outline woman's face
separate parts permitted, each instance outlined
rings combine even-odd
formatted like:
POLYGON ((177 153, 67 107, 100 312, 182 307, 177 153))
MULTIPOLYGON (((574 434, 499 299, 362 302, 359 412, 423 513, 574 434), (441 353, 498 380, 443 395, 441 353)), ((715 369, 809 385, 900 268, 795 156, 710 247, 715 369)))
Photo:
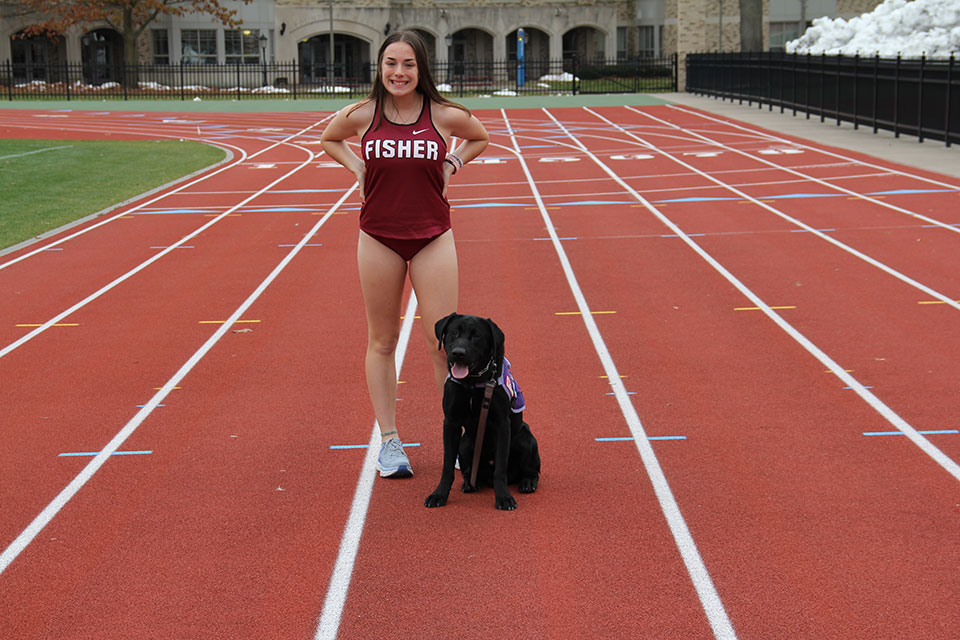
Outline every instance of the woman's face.
POLYGON ((384 51, 380 72, 382 81, 387 91, 395 97, 403 97, 415 92, 418 82, 418 69, 414 51, 410 44, 399 41, 389 44, 384 51))

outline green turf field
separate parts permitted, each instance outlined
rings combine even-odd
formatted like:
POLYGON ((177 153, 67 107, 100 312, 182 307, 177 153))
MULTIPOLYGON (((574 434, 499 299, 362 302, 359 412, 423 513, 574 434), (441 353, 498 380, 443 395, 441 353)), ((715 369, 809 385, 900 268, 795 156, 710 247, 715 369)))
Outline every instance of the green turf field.
POLYGON ((0 249, 13 245, 126 200, 222 160, 226 156, 223 150, 200 143, 171 141, 100 141, 10 140, 0 139, 0 249))

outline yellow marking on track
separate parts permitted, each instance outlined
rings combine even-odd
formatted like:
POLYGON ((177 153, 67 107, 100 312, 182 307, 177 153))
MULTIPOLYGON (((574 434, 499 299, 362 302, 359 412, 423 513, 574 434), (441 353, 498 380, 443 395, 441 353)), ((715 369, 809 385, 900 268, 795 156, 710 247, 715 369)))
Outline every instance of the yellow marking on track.
MULTIPOLYGON (((416 315, 412 317, 415 319, 421 319, 421 317, 420 315, 416 315)), ((401 318, 401 320, 405 319, 407 317, 402 315, 401 318)))
MULTIPOLYGON (((761 310, 761 307, 741 307, 733 309, 736 311, 752 311, 761 310)), ((773 310, 794 309, 798 308, 795 306, 770 306, 769 308, 773 310)))
MULTIPOLYGON (((946 304, 946 302, 945 301, 935 300, 932 300, 928 301, 918 301, 918 304, 923 305, 946 304)), ((960 303, 960 299, 953 302, 960 303)))
MULTIPOLYGON (((182 388, 183 387, 176 386, 171 389, 173 390, 181 390, 182 388)), ((161 387, 154 387, 153 390, 160 390, 163 388, 161 387)))
MULTIPOLYGON (((555 312, 555 315, 561 316, 572 315, 583 315, 578 310, 573 312, 555 312)), ((616 311, 590 311, 591 315, 599 315, 616 314, 616 311)))
MULTIPOLYGON (((56 323, 49 326, 58 327, 74 327, 81 325, 78 323, 56 323)), ((27 327, 25 328, 34 327, 40 327, 44 324, 17 324, 16 327, 27 327)))
MULTIPOLYGON (((608 376, 606 375, 602 375, 598 377, 602 379, 608 379, 608 376)), ((619 378, 624 379, 628 377, 627 375, 619 375, 619 378)))
MULTIPOLYGON (((238 320, 234 322, 237 324, 260 323, 262 320, 238 320)), ((199 321, 200 324, 223 324, 227 321, 223 320, 219 320, 215 321, 199 321)))
MULTIPOLYGON (((853 372, 855 370, 849 369, 845 369, 842 371, 849 373, 853 372)), ((825 370, 824 373, 830 374, 835 373, 831 370, 825 370)))

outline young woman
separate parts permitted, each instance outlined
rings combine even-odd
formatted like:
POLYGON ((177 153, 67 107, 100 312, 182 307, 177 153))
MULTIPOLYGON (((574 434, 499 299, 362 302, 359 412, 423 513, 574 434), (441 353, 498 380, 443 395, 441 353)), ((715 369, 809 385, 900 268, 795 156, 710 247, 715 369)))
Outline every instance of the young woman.
POLYGON ((465 108, 441 96, 430 73, 425 43, 416 32, 406 31, 390 34, 381 47, 377 60, 378 77, 367 99, 341 109, 322 134, 323 147, 327 154, 357 176, 362 202, 357 257, 368 328, 365 368, 368 390, 383 439, 377 466, 382 477, 409 477, 413 472, 398 435, 396 420, 396 371, 394 355, 400 332, 403 284, 408 275, 417 297, 426 340, 433 359, 436 385, 442 388, 447 372, 445 354, 437 349, 433 329, 435 322, 458 308, 458 267, 446 193, 450 177, 485 150, 489 136, 480 122, 465 108), (360 137, 359 157, 345 142, 352 137, 360 137), (453 136, 461 141, 455 150, 449 147, 453 136))

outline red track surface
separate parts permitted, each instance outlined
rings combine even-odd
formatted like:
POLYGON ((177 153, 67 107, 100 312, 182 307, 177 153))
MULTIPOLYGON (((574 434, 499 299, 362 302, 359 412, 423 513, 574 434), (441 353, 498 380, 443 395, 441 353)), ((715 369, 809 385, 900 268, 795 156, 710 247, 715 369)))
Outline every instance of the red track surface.
POLYGON ((0 551, 0 638, 311 638, 328 597, 339 638, 960 638, 959 435, 960 191, 955 180, 750 129, 684 108, 614 108, 480 112, 495 144, 450 187, 461 266, 461 311, 490 316, 503 328, 544 462, 540 491, 519 497, 516 513, 495 512, 491 493, 455 494, 442 510, 421 506, 440 473, 440 410, 418 321, 403 364, 398 417, 417 475, 409 481, 375 479, 343 605, 331 581, 366 453, 329 447, 369 441, 373 420, 363 381, 364 320, 355 269, 356 195, 335 206, 352 182, 317 153, 325 114, 121 114, 0 112, 0 136, 217 139, 235 154, 225 166, 0 258, 0 438, 0 551), (152 454, 111 456, 82 474, 93 458, 58 455, 106 449, 152 454), (684 436, 683 440, 597 442, 595 437, 684 436), (867 436, 899 429, 953 433, 867 436), (76 492, 61 493, 78 476, 86 480, 76 492), (122 444, 108 444, 125 427, 132 432, 122 444))

